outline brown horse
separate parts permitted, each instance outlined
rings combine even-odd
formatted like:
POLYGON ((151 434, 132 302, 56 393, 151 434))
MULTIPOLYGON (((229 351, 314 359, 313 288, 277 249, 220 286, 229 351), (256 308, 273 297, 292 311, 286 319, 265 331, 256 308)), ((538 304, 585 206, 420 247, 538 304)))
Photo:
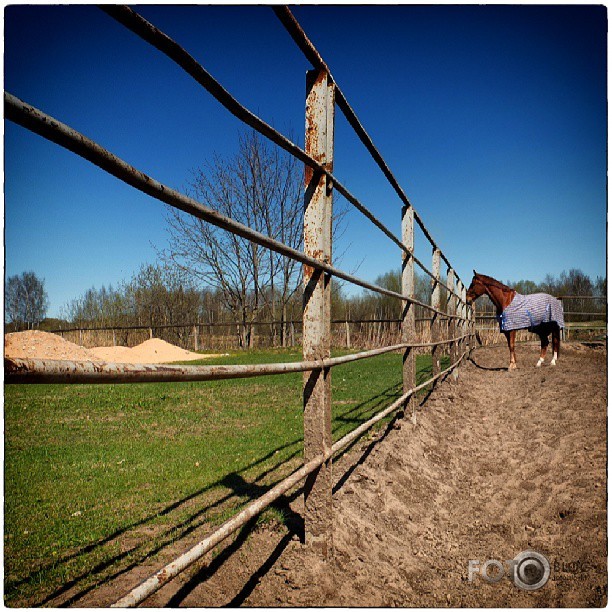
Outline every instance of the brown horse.
POLYGON ((544 361, 549 342, 548 337, 552 333, 553 351, 552 366, 556 365, 560 348, 560 330, 564 327, 562 303, 554 297, 542 293, 525 296, 519 294, 514 290, 493 278, 474 272, 474 276, 467 292, 467 301, 470 305, 475 299, 485 294, 489 297, 495 306, 501 332, 506 336, 510 353, 510 361, 509 370, 516 369, 515 340, 517 329, 527 329, 540 337, 541 347, 540 358, 535 366, 540 367, 544 361))

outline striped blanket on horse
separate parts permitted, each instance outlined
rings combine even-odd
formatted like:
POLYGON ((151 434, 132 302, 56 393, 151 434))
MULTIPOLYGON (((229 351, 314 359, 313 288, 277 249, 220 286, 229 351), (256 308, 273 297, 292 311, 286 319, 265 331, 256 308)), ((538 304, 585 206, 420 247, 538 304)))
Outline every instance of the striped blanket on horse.
POLYGON ((552 322, 556 322, 560 329, 564 327, 564 319, 563 306, 561 301, 545 293, 540 293, 528 295, 522 295, 517 293, 510 304, 498 317, 501 332, 522 329, 527 329, 530 331, 542 324, 552 322))

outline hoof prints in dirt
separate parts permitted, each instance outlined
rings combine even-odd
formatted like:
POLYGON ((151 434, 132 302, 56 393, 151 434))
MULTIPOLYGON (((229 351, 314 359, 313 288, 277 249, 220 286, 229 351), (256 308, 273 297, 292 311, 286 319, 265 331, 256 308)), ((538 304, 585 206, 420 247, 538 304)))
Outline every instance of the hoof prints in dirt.
MULTIPOLYGON (((587 607, 607 604, 606 487, 606 357, 603 351, 563 351, 556 368, 534 368, 532 346, 518 349, 519 370, 507 373, 507 349, 484 347, 473 352, 474 362, 463 366, 457 382, 449 378, 437 387, 419 412, 416 426, 404 418, 400 428, 389 427, 376 445, 368 442, 339 459, 334 468, 335 479, 343 483, 334 494, 334 556, 326 563, 289 534, 266 529, 253 532, 241 548, 227 559, 213 576, 193 581, 199 570, 195 568, 181 581, 191 586, 174 605, 194 606, 229 605, 263 606, 587 607), (535 592, 520 590, 508 578, 491 585, 478 575, 468 580, 468 561, 509 560, 527 549, 547 555, 552 573, 546 585, 535 592)), ((160 592, 147 605, 165 605, 173 594, 160 592)), ((298 514, 303 512, 299 496, 291 505, 298 514)))

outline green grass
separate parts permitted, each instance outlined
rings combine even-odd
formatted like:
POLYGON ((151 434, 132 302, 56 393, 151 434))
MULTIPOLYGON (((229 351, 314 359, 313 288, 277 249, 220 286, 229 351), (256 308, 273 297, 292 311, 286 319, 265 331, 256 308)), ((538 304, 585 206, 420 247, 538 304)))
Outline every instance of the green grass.
MULTIPOLYGON (((218 525, 300 464, 302 456, 302 373, 246 379, 208 382, 117 385, 10 385, 5 387, 5 602, 9 605, 41 605, 71 586, 81 594, 160 550, 203 525, 218 525)), ((390 354, 337 367, 332 373, 334 441, 397 398, 401 389, 401 355, 390 354)), ((301 360, 298 350, 267 350, 232 354, 228 357, 209 359, 201 363, 256 363, 301 360)), ((431 358, 418 357, 419 380, 424 380, 431 370, 431 358)), ((281 521, 283 512, 273 508, 267 515, 281 521)))

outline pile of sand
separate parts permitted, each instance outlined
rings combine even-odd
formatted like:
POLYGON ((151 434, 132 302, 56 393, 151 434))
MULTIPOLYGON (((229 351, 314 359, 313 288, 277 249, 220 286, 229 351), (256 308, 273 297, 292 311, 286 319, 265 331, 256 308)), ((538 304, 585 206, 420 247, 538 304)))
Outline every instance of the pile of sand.
POLYGON ((81 361, 103 361, 119 363, 164 363, 176 361, 190 361, 215 356, 213 355, 204 355, 188 351, 157 338, 150 339, 132 348, 119 346, 113 347, 99 347, 88 349, 66 340, 57 335, 35 330, 31 330, 23 332, 5 334, 5 356, 10 358, 66 360, 81 361))
POLYGON ((92 353, 87 349, 64 339, 57 335, 35 330, 30 330, 22 332, 5 334, 5 356, 10 358, 66 360, 92 361, 96 359, 92 353))
POLYGON ((190 361, 212 356, 210 354, 206 356, 183 349, 158 338, 152 338, 132 348, 124 347, 98 347, 90 349, 90 352, 94 354, 96 359, 100 359, 111 362, 126 363, 163 363, 177 361, 190 361))

